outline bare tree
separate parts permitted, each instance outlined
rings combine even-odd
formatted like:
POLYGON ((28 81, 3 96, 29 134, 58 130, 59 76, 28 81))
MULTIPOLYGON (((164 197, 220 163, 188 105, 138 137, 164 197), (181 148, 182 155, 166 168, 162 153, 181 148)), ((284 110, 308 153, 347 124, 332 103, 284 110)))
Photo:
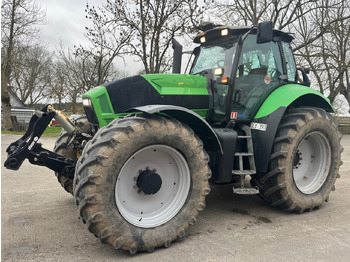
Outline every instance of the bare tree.
POLYGON ((99 57, 88 55, 91 53, 83 51, 75 52, 69 49, 65 50, 63 46, 60 47, 58 59, 56 62, 56 70, 59 74, 59 78, 56 78, 56 82, 52 83, 52 87, 58 91, 64 89, 72 104, 71 112, 76 113, 77 109, 77 98, 84 93, 93 87, 97 86, 105 82, 111 81, 113 79, 117 79, 119 72, 117 71, 112 63, 102 70, 99 68, 100 62, 95 60, 99 58, 99 57))
MULTIPOLYGON (((272 21, 276 29, 298 34, 299 32, 298 24, 302 21, 307 24, 310 17, 312 17, 315 12, 327 12, 327 9, 333 8, 337 8, 345 1, 341 0, 322 1, 308 0, 241 0, 239 1, 235 1, 222 3, 218 0, 218 6, 217 17, 220 17, 219 21, 229 25, 239 25, 252 26, 257 24, 262 21, 272 21), (223 17, 222 14, 222 10, 226 10, 223 17)), ((331 20, 325 21, 327 23, 318 27, 317 34, 312 34, 307 40, 302 42, 294 41, 293 51, 297 51, 301 49, 322 37, 322 35, 337 21, 331 20)), ((348 15, 340 19, 341 20, 347 19, 348 15)))
POLYGON ((75 56, 71 50, 64 50, 61 46, 61 50, 59 52, 59 64, 61 72, 65 77, 65 83, 61 83, 66 87, 66 91, 72 105, 71 112, 76 113, 77 111, 77 100, 80 95, 87 89, 87 84, 84 78, 83 68, 84 68, 82 61, 79 57, 75 56))
POLYGON ((272 21, 276 29, 282 30, 287 27, 292 23, 298 20, 299 16, 306 14, 317 7, 317 3, 313 0, 243 0, 238 1, 232 1, 226 2, 218 1, 218 17, 224 15, 223 17, 228 23, 224 24, 241 25, 249 26, 256 25, 262 21, 272 21))
POLYGON ((113 52, 100 46, 98 51, 93 47, 83 47, 81 46, 75 50, 75 56, 81 68, 81 77, 84 81, 86 85, 85 87, 85 91, 111 80, 113 77, 117 77, 118 72, 114 65, 113 61, 116 56, 113 52))
POLYGON ((50 85, 49 83, 51 94, 49 97, 51 99, 57 100, 58 104, 58 108, 61 110, 64 99, 67 95, 68 91, 66 77, 66 70, 65 65, 62 60, 58 60, 54 62, 53 69, 53 73, 50 79, 50 85))
POLYGON ((349 84, 350 58, 349 40, 350 42, 350 6, 348 2, 344 0, 334 1, 336 0, 323 0, 319 1, 320 7, 312 11, 309 16, 300 18, 298 24, 294 25, 296 30, 301 39, 298 41, 306 43, 310 42, 310 39, 314 39, 311 44, 304 45, 297 53, 298 61, 311 68, 313 78, 317 81, 314 87, 329 98, 333 104, 338 94, 342 94, 350 105, 349 84))
POLYGON ((323 0, 319 1, 309 0, 275 0, 271 1, 265 0, 260 1, 256 0, 243 0, 223 3, 219 4, 218 14, 221 18, 221 22, 238 25, 256 25, 260 22, 269 20, 273 21, 275 28, 293 33, 294 39, 292 46, 297 59, 298 66, 306 66, 311 68, 316 83, 313 83, 313 87, 325 95, 333 102, 339 93, 349 97, 349 44, 349 21, 350 17, 349 4, 346 0, 323 0), (223 17, 222 10, 227 10, 223 17))
POLYGON ((21 48, 17 47, 18 50, 13 58, 13 64, 11 80, 13 84, 13 89, 24 103, 31 106, 48 96, 49 92, 49 85, 52 72, 52 52, 47 51, 45 47, 39 44, 32 46, 25 46, 21 48))
POLYGON ((130 40, 132 33, 124 28, 116 27, 110 20, 109 14, 108 14, 101 8, 96 8, 87 4, 85 10, 87 18, 92 21, 92 26, 86 28, 87 32, 86 36, 90 43, 88 46, 75 46, 75 56, 80 58, 83 69, 83 77, 88 85, 88 89, 108 81, 113 76, 117 74, 114 64, 115 58, 122 56, 125 52, 125 47, 130 40))
MULTIPOLYGON (((176 36, 181 35, 192 30, 201 20, 203 14, 210 6, 204 2, 201 7, 198 0, 149 0, 145 1, 131 0, 133 1, 117 0, 114 1, 108 0, 106 5, 97 9, 93 8, 89 8, 89 18, 93 20, 95 24, 108 27, 112 31, 118 30, 120 36, 127 36, 128 38, 123 47, 123 53, 126 52, 139 58, 142 62, 146 73, 153 73, 164 72, 169 69, 170 63, 168 51, 171 46, 171 39, 176 36)), ((117 46, 121 42, 116 42, 117 46)))
POLYGON ((11 128, 10 113, 11 108, 9 96, 7 89, 10 84, 10 78, 12 71, 13 64, 12 63, 12 58, 15 52, 18 43, 22 43, 37 35, 38 29, 33 26, 43 22, 45 14, 37 4, 32 0, 3 0, 1 7, 1 34, 2 32, 1 41, 2 45, 1 52, 2 57, 1 66, 1 96, 3 112, 4 125, 4 129, 7 130, 11 128))

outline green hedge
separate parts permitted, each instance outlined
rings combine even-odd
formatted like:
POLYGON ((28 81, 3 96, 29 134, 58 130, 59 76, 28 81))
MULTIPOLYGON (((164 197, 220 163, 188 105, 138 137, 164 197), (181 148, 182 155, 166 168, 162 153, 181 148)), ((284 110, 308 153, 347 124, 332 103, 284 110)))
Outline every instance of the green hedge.
MULTIPOLYGON (((58 137, 58 136, 62 129, 62 127, 47 127, 42 136, 51 137, 58 137)), ((24 135, 25 132, 21 132, 7 131, 1 131, 2 134, 9 134, 24 135)))

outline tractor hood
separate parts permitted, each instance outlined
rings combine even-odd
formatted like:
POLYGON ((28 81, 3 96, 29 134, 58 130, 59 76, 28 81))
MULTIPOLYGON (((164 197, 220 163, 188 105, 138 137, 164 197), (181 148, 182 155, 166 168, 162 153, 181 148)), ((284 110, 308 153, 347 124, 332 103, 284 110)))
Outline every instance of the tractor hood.
POLYGON ((150 74, 148 75, 142 75, 142 77, 146 79, 161 95, 208 95, 206 84, 206 78, 201 76, 192 75, 186 74, 150 74))
POLYGON ((181 106, 190 109, 208 109, 209 102, 206 78, 201 76, 178 74, 150 74, 148 75, 139 75, 118 80, 104 85, 109 97, 115 114, 122 113, 131 108, 146 105, 164 104, 181 106))

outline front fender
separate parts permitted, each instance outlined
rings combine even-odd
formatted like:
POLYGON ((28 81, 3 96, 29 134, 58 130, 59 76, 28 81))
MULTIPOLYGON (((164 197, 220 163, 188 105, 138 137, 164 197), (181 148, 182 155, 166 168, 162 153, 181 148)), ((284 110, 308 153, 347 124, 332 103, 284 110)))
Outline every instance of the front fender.
POLYGON ((146 106, 137 107, 126 110, 126 112, 143 112, 148 114, 163 113, 169 116, 174 118, 190 127, 195 133, 204 143, 204 147, 207 151, 211 151, 216 152, 223 154, 222 147, 217 135, 211 126, 200 116, 196 113, 186 108, 177 106, 169 105, 148 105, 146 106))

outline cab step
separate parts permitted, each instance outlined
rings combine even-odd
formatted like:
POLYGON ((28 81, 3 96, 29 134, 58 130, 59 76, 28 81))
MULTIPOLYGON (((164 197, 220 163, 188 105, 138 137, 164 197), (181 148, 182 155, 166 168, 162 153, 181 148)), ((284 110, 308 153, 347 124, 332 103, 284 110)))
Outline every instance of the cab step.
POLYGON ((248 175, 252 175, 256 174, 256 171, 254 170, 233 170, 232 173, 234 175, 238 175, 243 176, 248 175))
POLYGON ((234 156, 245 156, 250 157, 248 156, 253 156, 253 153, 249 152, 238 152, 234 154, 236 155, 234 156))
POLYGON ((233 186, 233 193, 235 194, 246 195, 250 195, 259 194, 259 190, 256 186, 256 188, 234 188, 233 186))

